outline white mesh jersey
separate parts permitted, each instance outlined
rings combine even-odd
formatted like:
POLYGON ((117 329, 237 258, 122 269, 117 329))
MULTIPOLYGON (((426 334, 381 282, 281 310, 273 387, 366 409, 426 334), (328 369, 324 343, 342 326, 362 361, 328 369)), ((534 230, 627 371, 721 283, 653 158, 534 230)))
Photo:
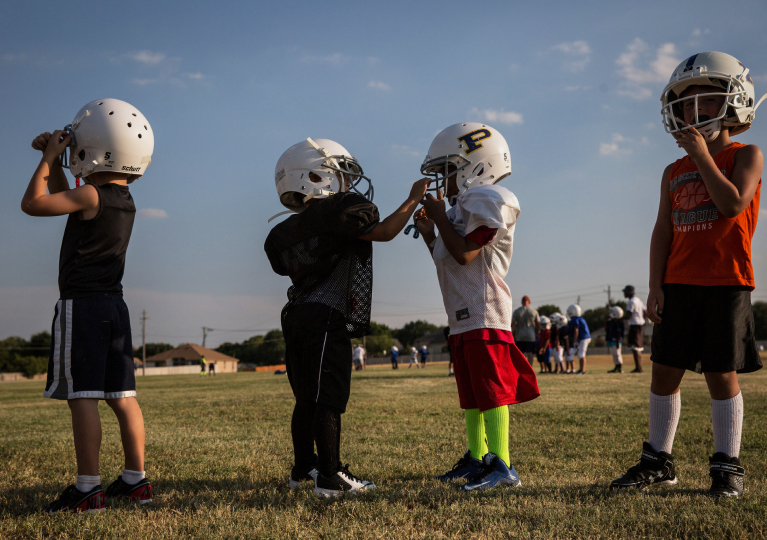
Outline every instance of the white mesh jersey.
POLYGON ((519 202, 513 193, 501 186, 487 185, 469 189, 459 196, 455 206, 447 210, 447 217, 459 233, 464 236, 482 226, 498 230, 492 241, 483 247, 475 259, 467 265, 460 265, 447 250, 441 237, 437 237, 432 254, 436 267, 444 304, 447 312, 451 335, 482 328, 511 330, 512 298, 504 279, 507 274, 512 255, 515 224, 520 214, 519 202))

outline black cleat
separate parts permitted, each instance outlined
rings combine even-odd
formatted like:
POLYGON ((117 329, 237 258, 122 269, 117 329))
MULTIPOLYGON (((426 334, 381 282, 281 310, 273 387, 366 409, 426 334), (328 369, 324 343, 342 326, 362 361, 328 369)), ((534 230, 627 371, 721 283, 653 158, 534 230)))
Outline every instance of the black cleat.
POLYGON ((738 497, 743 494, 745 470, 741 465, 737 457, 729 457, 726 453, 718 452, 713 455, 709 460, 710 466, 710 475, 712 479, 712 484, 709 490, 709 496, 715 499, 722 497, 738 497))
POLYGON ((90 513, 97 513, 105 510, 105 503, 104 492, 102 486, 98 485, 86 493, 79 491, 75 485, 69 485, 62 493, 58 499, 44 506, 42 510, 49 514, 61 512, 90 513))
POLYGON ((473 457, 470 450, 467 450, 462 458, 457 461, 453 466, 451 470, 439 476, 435 477, 436 480, 447 482, 462 479, 466 479, 471 481, 482 473, 483 469, 483 462, 473 457))
POLYGON ((340 468, 335 474, 327 477, 318 472, 315 482, 315 487, 313 491, 315 495, 331 498, 336 497, 345 493, 355 494, 372 489, 376 487, 372 482, 365 481, 353 475, 349 470, 347 465, 340 468))
POLYGON ((152 487, 150 481, 145 478, 134 484, 129 484, 123 481, 121 474, 113 483, 108 486, 105 494, 107 499, 112 500, 123 499, 129 501, 135 501, 141 504, 147 504, 152 502, 152 487))
POLYGON ((640 461, 634 466, 629 469, 623 476, 611 482, 610 489, 632 488, 645 489, 651 485, 676 485, 678 482, 675 472, 672 455, 664 452, 656 452, 649 443, 643 442, 643 450, 640 461))
POLYGON ((620 366, 616 366, 613 370, 610 370, 606 373, 623 373, 622 367, 620 366))

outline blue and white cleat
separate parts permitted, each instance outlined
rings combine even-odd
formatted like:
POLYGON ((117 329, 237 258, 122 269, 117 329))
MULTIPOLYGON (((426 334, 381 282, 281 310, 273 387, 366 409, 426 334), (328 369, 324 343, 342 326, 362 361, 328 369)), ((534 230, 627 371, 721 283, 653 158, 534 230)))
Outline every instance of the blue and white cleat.
POLYGON ((484 457, 482 461, 482 469, 479 475, 460 487, 464 491, 476 491, 489 489, 500 486, 520 487, 521 483, 513 465, 510 470, 501 458, 492 453, 488 452, 484 457))
POLYGON ((455 463, 451 470, 434 478, 440 481, 447 482, 462 479, 466 479, 470 481, 482 472, 482 461, 473 457, 470 450, 467 450, 462 458, 455 463))

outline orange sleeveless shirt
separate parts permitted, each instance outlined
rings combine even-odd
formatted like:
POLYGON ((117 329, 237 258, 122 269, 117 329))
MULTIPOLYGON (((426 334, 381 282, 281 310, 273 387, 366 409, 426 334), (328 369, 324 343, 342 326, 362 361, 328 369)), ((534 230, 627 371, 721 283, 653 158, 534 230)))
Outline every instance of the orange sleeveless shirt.
MULTIPOLYGON (((753 290, 755 286, 751 255, 751 241, 757 224, 761 184, 761 179, 751 203, 736 217, 728 218, 720 213, 709 196, 698 169, 688 155, 673 164, 669 182, 674 236, 665 272, 664 283, 711 286, 720 285, 739 285, 746 286, 753 290)), ((745 144, 734 143, 713 157, 717 167, 728 180, 733 173, 735 153, 745 144)))

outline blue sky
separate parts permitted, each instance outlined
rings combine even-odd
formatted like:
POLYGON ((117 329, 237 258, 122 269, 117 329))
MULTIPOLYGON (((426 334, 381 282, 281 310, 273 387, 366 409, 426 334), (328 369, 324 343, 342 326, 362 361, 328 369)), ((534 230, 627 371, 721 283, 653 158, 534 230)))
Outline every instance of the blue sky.
MULTIPOLYGON (((4 5, 0 28, 0 104, 4 129, 0 131, 0 156, 7 169, 0 187, 0 337, 30 334, 49 327, 55 301, 58 255, 65 218, 31 218, 19 211, 19 202, 39 157, 28 145, 39 132, 64 127, 85 102, 111 96, 136 105, 152 123, 156 141, 152 167, 131 188, 138 210, 123 283, 134 323, 134 343, 140 343, 139 313, 148 310, 147 340, 176 343, 201 340, 201 325, 219 329, 208 336, 209 347, 277 327, 289 280, 274 275, 262 250, 270 216, 281 210, 273 183, 274 164, 285 149, 308 136, 337 140, 356 156, 374 182, 380 212, 386 216, 405 199, 433 136, 443 128, 458 121, 484 121, 501 131, 510 145, 513 172, 502 184, 518 196, 523 211, 516 230, 514 255, 507 280, 516 304, 525 293, 538 305, 552 301, 564 308, 580 294, 585 308, 605 303, 603 289, 632 283, 646 296, 650 236, 657 211, 660 176, 666 165, 682 155, 660 124, 660 93, 677 62, 698 51, 727 51, 751 69, 758 97, 767 91, 767 37, 763 31, 767 5, 760 1, 741 1, 735 14, 721 2, 538 2, 520 6, 510 2, 221 2, 213 5, 148 2, 13 3, 4 5)), ((375 248, 373 320, 397 326, 416 318, 446 323, 433 265, 422 242, 402 236, 375 248)), ((767 300, 767 234, 760 225, 752 243, 757 285, 753 298, 767 300)), ((767 146, 767 107, 758 113, 753 129, 734 140, 767 146)))

